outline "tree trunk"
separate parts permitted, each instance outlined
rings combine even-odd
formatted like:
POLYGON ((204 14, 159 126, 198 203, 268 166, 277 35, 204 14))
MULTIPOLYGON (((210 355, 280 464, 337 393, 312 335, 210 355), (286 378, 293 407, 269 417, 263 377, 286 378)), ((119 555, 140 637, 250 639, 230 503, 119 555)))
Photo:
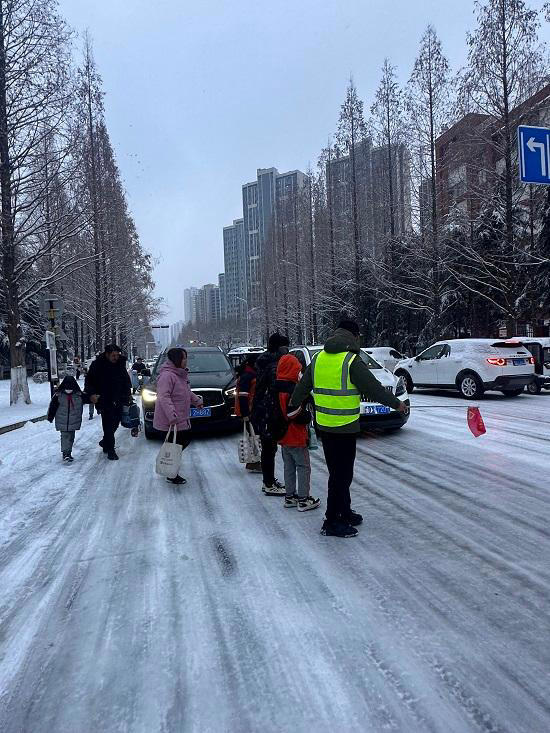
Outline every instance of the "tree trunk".
POLYGON ((6 59, 4 31, 4 0, 0 0, 0 168, 2 259, 8 336, 10 352, 11 376, 10 404, 15 404, 22 394, 26 404, 30 404, 31 400, 26 376, 25 361, 25 345, 21 325, 18 284, 15 275, 16 258, 12 200, 11 164, 8 134, 8 117, 6 97, 6 59))
POLYGON ((98 194, 97 189, 96 144, 93 115, 91 93, 91 80, 89 68, 90 61, 88 57, 87 79, 88 83, 87 92, 88 130, 90 145, 91 179, 90 193, 92 202, 92 219, 93 243, 95 259, 94 264, 95 306, 95 334, 93 347, 95 354, 100 350, 102 343, 101 281, 100 258, 99 223, 98 194))

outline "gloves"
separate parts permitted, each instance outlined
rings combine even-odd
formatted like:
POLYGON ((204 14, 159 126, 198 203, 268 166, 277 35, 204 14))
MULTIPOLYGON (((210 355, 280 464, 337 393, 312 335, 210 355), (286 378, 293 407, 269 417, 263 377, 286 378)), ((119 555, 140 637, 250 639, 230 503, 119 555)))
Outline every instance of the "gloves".
POLYGON ((311 414, 308 409, 303 409, 292 421, 298 424, 303 425, 307 425, 311 422, 312 416, 311 418, 311 414))

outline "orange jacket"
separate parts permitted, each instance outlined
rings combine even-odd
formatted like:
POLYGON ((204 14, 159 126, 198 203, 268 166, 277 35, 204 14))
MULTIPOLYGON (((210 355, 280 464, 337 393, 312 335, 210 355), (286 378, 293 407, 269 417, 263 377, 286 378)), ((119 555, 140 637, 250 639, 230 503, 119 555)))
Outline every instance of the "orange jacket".
POLYGON ((302 367, 297 358, 290 353, 281 357, 277 365, 276 380, 276 388, 279 394, 279 402, 283 414, 289 422, 288 428, 284 437, 278 441, 280 445, 292 447, 306 447, 308 440, 308 432, 307 428, 308 416, 301 407, 288 410, 288 404, 294 388, 298 382, 302 367))

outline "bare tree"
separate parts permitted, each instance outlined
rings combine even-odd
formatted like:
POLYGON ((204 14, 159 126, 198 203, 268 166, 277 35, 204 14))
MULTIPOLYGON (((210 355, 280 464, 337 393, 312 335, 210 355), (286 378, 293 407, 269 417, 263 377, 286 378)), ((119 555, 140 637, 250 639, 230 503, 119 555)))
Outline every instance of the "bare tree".
POLYGON ((63 181, 62 170, 68 158, 67 120, 71 110, 72 88, 70 81, 68 54, 69 34, 63 21, 56 15, 54 0, 0 0, 0 139, 1 243, 3 289, 2 308, 4 312, 10 349, 11 373, 10 402, 15 404, 21 395, 26 402, 30 402, 25 370, 25 340, 22 322, 22 304, 72 269, 82 264, 79 256, 66 258, 46 270, 36 266, 47 258, 51 261, 52 252, 67 238, 75 235, 75 225, 69 205, 60 206, 60 218, 56 218, 52 205, 54 178, 59 186, 63 181))

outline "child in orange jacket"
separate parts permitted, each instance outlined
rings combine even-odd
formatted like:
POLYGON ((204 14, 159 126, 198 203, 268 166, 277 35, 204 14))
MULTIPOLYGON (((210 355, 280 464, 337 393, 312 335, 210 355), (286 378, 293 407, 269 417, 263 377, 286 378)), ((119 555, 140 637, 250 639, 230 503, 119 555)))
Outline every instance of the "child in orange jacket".
POLYGON ((301 407, 288 411, 288 404, 293 391, 300 378, 301 365, 297 358, 290 353, 281 357, 277 366, 275 388, 278 393, 280 407, 283 415, 288 422, 288 428, 283 438, 278 441, 282 448, 286 493, 284 507, 289 508, 295 507, 301 512, 317 508, 320 504, 320 500, 310 496, 310 479, 311 471, 308 447, 308 424, 311 420, 311 416, 308 410, 301 407), (298 484, 298 490, 296 494, 296 484, 298 484))

